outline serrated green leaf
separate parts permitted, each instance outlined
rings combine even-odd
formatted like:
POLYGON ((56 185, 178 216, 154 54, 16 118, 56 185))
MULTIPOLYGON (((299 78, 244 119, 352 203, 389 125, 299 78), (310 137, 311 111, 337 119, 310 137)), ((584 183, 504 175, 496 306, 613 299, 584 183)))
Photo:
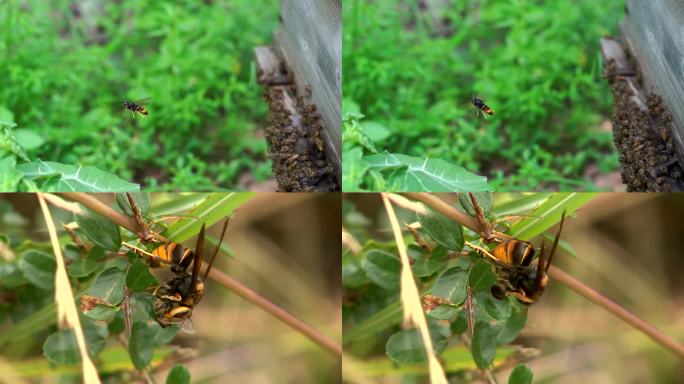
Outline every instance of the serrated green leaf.
POLYGON ((109 267, 101 272, 95 279, 88 292, 89 295, 100 298, 114 305, 120 304, 124 296, 124 288, 126 276, 126 272, 125 271, 115 267, 109 267))
POLYGON ((494 298, 489 290, 484 290, 475 293, 474 298, 475 305, 481 306, 485 313, 495 320, 504 320, 508 318, 511 313, 511 306, 508 300, 505 299, 501 300, 494 298))
POLYGON ((478 259, 474 264, 470 272, 468 282, 470 287, 475 291, 479 291, 490 290, 492 286, 496 283, 497 279, 496 274, 492 270, 491 266, 486 260, 478 259))
POLYGON ((149 325, 143 322, 135 321, 132 326, 131 337, 129 341, 129 353, 134 366, 138 369, 142 369, 149 365, 153 355, 155 345, 154 342, 156 331, 154 325, 149 325))
POLYGON ((87 209, 83 215, 75 215, 75 219, 79 226, 79 229, 94 243, 98 246, 106 250, 113 251, 118 251, 121 246, 121 238, 119 228, 120 227, 108 219, 107 219, 87 209))
POLYGON ((418 219, 424 231, 436 242, 440 245, 450 250, 461 251, 463 247, 464 241, 462 229, 461 225, 457 222, 429 208, 426 214, 418 214, 418 219))
POLYGON ((147 265, 138 259, 136 259, 131 264, 126 277, 126 286, 133 292, 139 292, 144 291, 150 286, 159 284, 158 280, 155 277, 150 271, 147 265))
POLYGON ((56 267, 56 263, 53 256, 44 252, 33 250, 28 250, 22 253, 18 264, 19 268, 22 272, 25 278, 34 285, 45 290, 50 290, 54 288, 54 276, 56 267))
POLYGON ((113 192, 138 191, 141 187, 137 184, 129 183, 110 173, 102 171, 92 166, 80 166, 63 164, 38 160, 38 161, 19 164, 16 168, 27 178, 33 180, 47 176, 51 176, 56 174, 60 176, 59 180, 54 189, 56 191, 71 192, 75 191, 84 192, 113 192))
POLYGON ((181 365, 175 365, 169 372, 166 380, 166 384, 189 384, 191 376, 189 370, 185 366, 181 365))
POLYGON ((393 154, 386 151, 380 154, 370 155, 363 158, 368 165, 370 170, 391 171, 387 178, 390 185, 403 192, 413 191, 420 192, 454 192, 477 191, 492 191, 491 187, 487 184, 486 177, 475 175, 458 166, 450 164, 442 160, 413 157, 400 154, 393 154))
POLYGON ((387 289, 397 288, 399 286, 401 269, 401 262, 397 257, 389 253, 379 250, 371 250, 366 253, 362 261, 361 266, 371 281, 380 286, 387 289))
POLYGON ((431 290, 432 295, 444 298, 455 304, 460 304, 465 300, 467 293, 466 289, 468 281, 468 271, 460 267, 453 267, 446 270, 439 275, 431 290))
POLYGON ((476 321, 474 329, 474 333, 471 345, 471 351, 475 362, 480 369, 486 369, 492 362, 496 353, 498 331, 485 321, 476 321))
POLYGON ((527 365, 523 364, 518 364, 511 372, 508 382, 510 384, 531 384, 533 380, 533 374, 531 370, 527 365))

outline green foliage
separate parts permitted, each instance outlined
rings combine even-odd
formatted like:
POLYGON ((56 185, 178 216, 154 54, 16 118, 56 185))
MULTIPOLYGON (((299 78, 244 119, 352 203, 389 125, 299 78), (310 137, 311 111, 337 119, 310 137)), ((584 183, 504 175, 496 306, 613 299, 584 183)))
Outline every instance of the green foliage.
MULTIPOLYGON (((499 265, 472 249, 473 243, 490 250, 494 244, 486 243, 470 230, 464 231, 461 225, 431 210, 427 215, 417 215, 421 225, 419 233, 423 246, 418 245, 418 239, 406 238, 409 256, 413 261, 412 270, 424 303, 435 351, 450 377, 457 377, 470 370, 491 369, 499 365, 516 347, 507 346, 516 340, 526 324, 528 309, 511 294, 500 300, 492 295, 492 285, 503 282, 505 276, 499 265), (470 362, 451 360, 451 356, 462 356, 461 352, 471 355, 470 362), (474 319, 471 329, 470 316, 474 319)), ((395 255, 396 245, 392 240, 380 241, 373 236, 386 231, 387 223, 373 229, 367 225, 358 226, 360 211, 355 211, 352 206, 346 206, 344 219, 346 227, 362 245, 362 251, 355 255, 348 253, 343 254, 343 319, 345 351, 362 361, 366 357, 370 362, 367 369, 373 370, 382 354, 386 354, 393 362, 415 374, 426 374, 425 348, 416 329, 401 329, 401 304, 399 300, 399 275, 402 266, 395 255)), ((531 201, 527 196, 505 195, 499 200, 490 194, 479 194, 478 204, 485 210, 492 221, 500 219, 499 206, 527 217, 536 217, 545 224, 536 226, 538 235, 560 221, 555 212, 566 210, 569 217, 575 210, 591 198, 592 194, 556 193, 531 201)), ((470 214, 475 215, 470 200, 460 199, 455 204, 470 207, 470 214)), ((395 375, 397 371, 387 370, 386 375, 395 375)), ((369 207, 365 204, 362 212, 369 212, 369 207)), ((507 229, 506 234, 513 235, 513 229, 507 229)), ((519 380, 526 379, 522 371, 519 380)), ((374 371, 374 375, 383 376, 380 372, 374 371)), ((380 206, 379 215, 385 214, 380 206)))
MULTIPOLYGON (((155 320, 155 300, 150 291, 160 283, 142 257, 127 252, 127 248, 121 246, 122 240, 130 244, 136 241, 135 236, 127 231, 121 232, 106 219, 89 211, 86 216, 76 218, 79 226, 75 233, 89 250, 75 246, 67 232, 60 232, 60 241, 68 266, 67 270, 75 301, 90 302, 94 306, 85 310, 80 316, 89 353, 99 372, 103 369, 117 381, 128 381, 128 373, 159 363, 167 354, 164 347, 175 338, 179 327, 163 327, 155 320), (132 326, 130 339, 124 318, 126 288, 131 292, 129 297, 132 326), (113 347, 123 348, 120 342, 121 337, 128 340, 128 348, 123 356, 115 357, 106 352, 113 347)), ((9 299, 0 303, 0 320, 3 324, 3 331, 0 335, 0 349, 6 357, 14 360, 39 358, 36 354, 42 347, 43 355, 51 364, 40 371, 45 375, 56 374, 64 369, 76 368, 73 374, 79 374, 80 353, 72 330, 56 328, 57 313, 54 298, 54 278, 56 265, 49 240, 29 240, 36 232, 34 227, 16 225, 16 212, 5 210, 0 202, 0 228, 13 230, 9 236, 0 233, 0 240, 17 255, 14 260, 0 259, 0 295, 9 299)), ((185 196, 165 196, 168 214, 187 215, 193 206, 201 211, 201 218, 212 220, 218 215, 230 215, 253 195, 222 194, 200 194, 199 198, 189 199, 185 196), (188 201, 193 201, 192 207, 187 206, 188 201)), ((147 194, 134 194, 135 202, 146 211, 154 211, 153 202, 147 194)), ((169 376, 170 382, 188 382, 189 374, 186 368, 178 367, 169 376)), ((193 226, 178 233, 189 237, 197 235, 198 228, 193 226)), ((55 216, 69 218, 71 215, 53 208, 55 216)), ((35 370, 27 369, 25 374, 35 374, 35 370)))
POLYGON ((343 190, 348 191, 378 190, 385 191, 422 191, 443 192, 466 191, 487 191, 492 189, 487 183, 486 178, 472 174, 461 167, 453 165, 443 160, 423 157, 416 157, 385 151, 379 154, 371 137, 366 131, 368 125, 374 139, 386 138, 384 127, 377 123, 371 122, 361 122, 362 115, 355 113, 348 113, 343 119, 343 190))
POLYGON ((190 384, 190 373, 186 367, 182 365, 175 365, 169 372, 166 380, 166 384, 190 384))
POLYGON ((533 374, 530 368, 527 365, 521 364, 515 367, 512 371, 508 382, 510 384, 532 384, 533 374))
MULTIPOLYGON (((612 134, 599 126, 608 118, 611 104, 607 83, 601 77, 599 39, 606 35, 615 35, 624 13, 622 0, 598 2, 590 0, 545 2, 508 0, 469 1, 449 1, 438 20, 447 26, 437 27, 432 14, 413 4, 391 0, 343 2, 343 53, 345 104, 353 105, 349 112, 362 111, 367 122, 392 134, 371 135, 371 127, 365 130, 376 149, 421 158, 438 159, 490 177, 491 187, 496 190, 579 189, 596 189, 594 182, 585 179, 589 169, 596 168, 604 175, 618 169, 618 158, 612 148, 612 134), (494 109, 494 116, 486 120, 477 116, 471 101, 474 92, 494 109)), ((374 189, 371 181, 367 181, 368 189, 374 189)))
POLYGON ((12 127, 17 126, 12 122, 0 122, 0 192, 51 191, 113 192, 118 191, 134 191, 139 189, 139 185, 127 182, 110 173, 102 171, 92 166, 77 166, 43 161, 39 159, 32 162, 24 148, 37 148, 42 139, 29 131, 13 131, 12 127))
MULTIPOLYGON (((92 166, 143 185, 149 189, 215 190, 219 188, 239 189, 238 176, 246 171, 257 181, 270 177, 265 141, 256 131, 266 121, 266 107, 261 98, 261 88, 256 84, 252 50, 256 46, 270 42, 277 23, 278 2, 274 0, 240 0, 200 2, 137 1, 106 2, 92 7, 66 0, 46 2, 39 0, 22 1, 10 0, 0 4, 0 71, 3 75, 0 91, 0 120, 18 125, 22 130, 14 134, 30 158, 75 165, 92 166), (125 99, 134 100, 150 97, 148 118, 135 117, 121 105, 125 99)), ((0 149, 7 143, 0 139, 0 149)))

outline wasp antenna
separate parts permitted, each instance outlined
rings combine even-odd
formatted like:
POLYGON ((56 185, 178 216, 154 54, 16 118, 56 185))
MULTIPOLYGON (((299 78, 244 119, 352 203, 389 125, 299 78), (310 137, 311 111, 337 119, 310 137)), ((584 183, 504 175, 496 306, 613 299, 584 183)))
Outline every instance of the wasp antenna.
POLYGON ((230 220, 229 216, 225 219, 220 238, 216 246, 203 276, 203 280, 206 281, 206 279, 212 267, 216 257, 220 249, 228 224, 230 220))
POLYGON ((545 272, 546 270, 547 272, 551 264, 551 261, 555 253, 559 240, 563 225, 565 216, 566 214, 566 210, 564 210, 562 214, 560 222, 558 231, 554 240, 550 253, 548 263, 546 266, 545 272))

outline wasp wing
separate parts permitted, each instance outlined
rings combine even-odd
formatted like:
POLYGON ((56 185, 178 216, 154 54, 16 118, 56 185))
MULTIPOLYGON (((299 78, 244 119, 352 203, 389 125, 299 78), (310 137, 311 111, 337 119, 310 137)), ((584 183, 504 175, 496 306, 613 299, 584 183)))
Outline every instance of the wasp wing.
POLYGON ((202 262, 204 249, 205 231, 205 224, 203 224, 198 235, 196 245, 195 252, 195 256, 193 262, 193 266, 191 282, 191 286, 194 294, 196 290, 197 284, 197 280, 200 270, 202 262))

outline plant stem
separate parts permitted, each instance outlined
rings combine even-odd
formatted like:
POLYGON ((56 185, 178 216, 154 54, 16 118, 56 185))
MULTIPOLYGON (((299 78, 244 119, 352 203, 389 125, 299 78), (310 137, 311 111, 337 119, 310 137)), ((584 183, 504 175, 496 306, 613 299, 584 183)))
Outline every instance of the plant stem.
MULTIPOLYGON (((218 270, 212 269, 208 276, 213 280, 237 294, 244 299, 264 310, 292 328, 302 333, 317 344, 333 354, 338 356, 342 355, 342 346, 332 339, 316 330, 306 323, 273 303, 233 278, 218 270)), ((135 221, 108 206, 92 196, 84 193, 72 193, 61 193, 64 197, 78 202, 97 213, 134 233, 137 233, 137 225, 135 221)), ((203 266, 206 271, 207 263, 203 263, 203 266)))
MULTIPOLYGON (((664 347, 674 352, 684 358, 684 345, 683 345, 660 331, 652 325, 601 294, 584 283, 558 268, 554 266, 550 266, 549 273, 554 279, 563 284, 572 290, 615 315, 633 327, 642 332, 664 347)), ((477 233, 480 233, 479 225, 476 220, 465 213, 451 206, 436 196, 428 193, 404 193, 405 196, 423 203, 435 210, 469 228, 477 233)))

